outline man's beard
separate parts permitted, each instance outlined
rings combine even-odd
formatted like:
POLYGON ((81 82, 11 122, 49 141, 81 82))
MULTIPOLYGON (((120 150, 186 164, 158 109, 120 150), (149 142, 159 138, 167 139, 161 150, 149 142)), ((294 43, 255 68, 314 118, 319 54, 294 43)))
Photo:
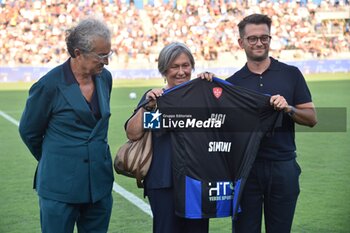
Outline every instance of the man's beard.
POLYGON ((249 59, 249 60, 257 62, 260 62, 266 59, 267 57, 268 59, 268 55, 269 51, 267 49, 264 53, 264 54, 258 56, 254 55, 252 54, 254 53, 247 54, 247 56, 249 59))
POLYGON ((268 57, 266 56, 259 56, 257 57, 253 57, 253 59, 250 59, 257 62, 260 62, 266 59, 268 57))

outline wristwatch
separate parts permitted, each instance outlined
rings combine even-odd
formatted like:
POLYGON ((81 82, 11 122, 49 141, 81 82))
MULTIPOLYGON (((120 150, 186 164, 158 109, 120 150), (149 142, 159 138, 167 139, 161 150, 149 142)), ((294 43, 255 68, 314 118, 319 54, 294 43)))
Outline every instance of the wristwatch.
POLYGON ((290 106, 290 112, 286 113, 291 117, 293 117, 295 114, 295 108, 292 106, 290 106))

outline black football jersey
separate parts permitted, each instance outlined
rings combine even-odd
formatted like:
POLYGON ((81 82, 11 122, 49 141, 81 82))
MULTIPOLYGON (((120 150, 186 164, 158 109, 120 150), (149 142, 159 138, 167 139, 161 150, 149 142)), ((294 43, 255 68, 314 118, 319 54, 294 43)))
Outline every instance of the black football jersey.
POLYGON ((282 115, 271 107, 269 103, 270 96, 261 94, 229 83, 220 79, 214 78, 212 82, 199 79, 192 80, 165 91, 164 95, 157 100, 160 129, 169 131, 171 135, 171 145, 174 182, 176 214, 182 217, 195 219, 202 218, 211 218, 233 216, 237 213, 240 196, 251 167, 255 159, 261 139, 264 135, 272 133, 273 129, 280 124, 282 115))

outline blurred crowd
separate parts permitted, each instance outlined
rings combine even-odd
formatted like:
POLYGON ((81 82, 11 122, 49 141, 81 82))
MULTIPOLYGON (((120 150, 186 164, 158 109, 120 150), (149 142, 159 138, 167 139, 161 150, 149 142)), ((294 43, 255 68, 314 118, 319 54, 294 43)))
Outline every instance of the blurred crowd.
POLYGON ((0 1, 1 5, 0 12, 0 65, 55 65, 66 60, 68 56, 66 51, 65 38, 65 31, 80 19, 90 15, 103 18, 113 30, 112 46, 114 53, 112 64, 122 64, 126 66, 132 60, 141 60, 147 62, 155 62, 161 48, 166 44, 173 41, 180 41, 186 43, 191 49, 195 56, 196 60, 215 61, 223 53, 229 53, 234 54, 240 50, 237 42, 238 36, 237 23, 245 16, 252 13, 259 13, 268 14, 273 20, 271 48, 273 55, 279 57, 282 51, 291 50, 300 52, 293 54, 295 58, 305 56, 313 58, 322 58, 333 57, 340 53, 350 52, 350 24, 349 19, 335 19, 329 20, 321 18, 319 12, 334 14, 338 12, 348 12, 348 17, 350 9, 348 1, 322 1, 318 4, 305 0, 302 5, 299 1, 258 1, 254 3, 250 1, 200 0, 181 0, 164 2, 160 0, 155 0, 150 4, 145 4, 143 9, 137 9, 132 1, 118 0, 114 1, 94 0, 86 1, 80 0, 22 1, 0 1))

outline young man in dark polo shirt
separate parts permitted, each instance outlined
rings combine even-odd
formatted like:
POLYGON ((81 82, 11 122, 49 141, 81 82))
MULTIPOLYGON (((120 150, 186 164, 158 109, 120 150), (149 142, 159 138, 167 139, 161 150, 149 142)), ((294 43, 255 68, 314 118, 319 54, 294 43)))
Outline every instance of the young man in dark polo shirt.
POLYGON ((276 110, 284 112, 282 127, 276 128, 273 136, 266 136, 261 143, 258 154, 246 183, 241 200, 241 212, 233 223, 233 233, 261 233, 262 212, 264 214, 266 233, 287 233, 291 231, 292 222, 299 192, 299 177, 301 170, 295 159, 296 155, 294 123, 313 127, 317 122, 315 109, 311 99, 311 95, 304 78, 298 68, 280 62, 268 56, 271 38, 271 20, 267 15, 254 14, 244 18, 238 25, 240 37, 238 41, 241 48, 245 50, 247 62, 243 68, 227 79, 232 84, 245 87, 263 93, 271 95, 270 102, 276 110))

